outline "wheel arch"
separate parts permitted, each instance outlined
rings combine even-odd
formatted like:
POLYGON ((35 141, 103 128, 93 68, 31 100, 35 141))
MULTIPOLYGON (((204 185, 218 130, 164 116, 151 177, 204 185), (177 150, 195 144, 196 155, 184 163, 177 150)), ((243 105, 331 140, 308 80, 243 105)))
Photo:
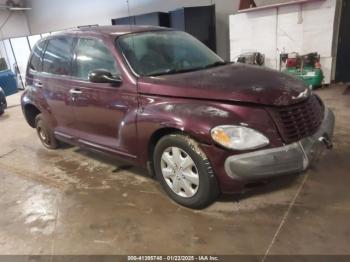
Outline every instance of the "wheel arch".
POLYGON ((36 116, 42 113, 38 107, 30 103, 29 103, 25 105, 24 104, 23 109, 26 120, 31 127, 34 128, 35 128, 35 122, 36 116))
POLYGON ((148 143, 148 161, 151 162, 152 162, 153 154, 155 147, 158 141, 163 137, 171 134, 176 133, 187 134, 181 130, 181 129, 173 127, 164 127, 155 131, 151 136, 148 143))
POLYGON ((184 131, 183 128, 176 127, 172 127, 166 126, 168 127, 163 127, 156 130, 152 133, 148 142, 147 153, 147 157, 146 159, 147 163, 147 167, 151 174, 154 174, 153 163, 153 156, 154 150, 159 140, 165 136, 172 134, 180 134, 188 137, 195 142, 197 147, 198 147, 198 150, 202 153, 202 149, 199 149, 198 144, 204 142, 201 139, 194 135, 189 132, 184 131))

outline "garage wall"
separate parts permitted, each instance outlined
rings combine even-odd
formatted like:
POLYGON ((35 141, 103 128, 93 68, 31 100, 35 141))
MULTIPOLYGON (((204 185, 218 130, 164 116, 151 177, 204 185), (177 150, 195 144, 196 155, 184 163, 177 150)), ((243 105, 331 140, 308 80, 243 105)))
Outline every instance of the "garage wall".
POLYGON ((328 83, 333 79, 332 69, 333 70, 332 64, 335 55, 333 51, 333 40, 335 21, 336 4, 337 0, 324 0, 326 1, 315 2, 299 5, 293 5, 233 15, 230 16, 230 35, 231 57, 232 60, 240 54, 247 51, 257 51, 266 54, 266 66, 279 70, 279 54, 282 52, 296 52, 303 54, 317 51, 321 56, 321 62, 325 75, 325 82, 328 83))
MULTIPOLYGON (((95 24, 105 25, 110 24, 112 18, 124 17, 128 15, 128 10, 127 1, 130 5, 130 14, 135 15, 149 12, 160 11, 167 12, 167 11, 182 7, 216 4, 217 34, 217 50, 219 55, 228 60, 230 58, 229 41, 229 15, 235 13, 238 8, 239 0, 152 0, 62 0, 58 1, 44 0, 27 0, 27 6, 34 8, 27 13, 30 29, 32 34, 42 33, 70 28, 80 25, 95 24)), ((256 0, 257 5, 261 5, 272 4, 277 2, 290 1, 288 0, 256 0)))
MULTIPOLYGON (((29 29, 28 27, 26 15, 24 11, 12 11, 12 12, 5 10, 0 10, 0 39, 3 39, 13 37, 18 37, 25 36, 29 34, 29 29)), ((0 5, 6 5, 6 0, 0 0, 0 5)), ((16 3, 21 3, 21 1, 16 1, 16 3)))
MULTIPOLYGON (((34 9, 28 12, 28 20, 32 34, 47 32, 65 29, 81 25, 94 24, 107 25, 111 24, 111 19, 121 17, 128 16, 128 11, 127 0, 88 0, 62 0, 58 1, 38 0, 28 0, 26 5, 34 9)), ((229 59, 229 30, 228 23, 229 15, 233 13, 237 10, 239 1, 235 0, 176 0, 172 1, 156 0, 129 0, 130 6, 130 13, 133 15, 156 11, 161 11, 165 12, 182 7, 216 4, 217 30, 217 47, 219 55, 226 59, 229 59)))

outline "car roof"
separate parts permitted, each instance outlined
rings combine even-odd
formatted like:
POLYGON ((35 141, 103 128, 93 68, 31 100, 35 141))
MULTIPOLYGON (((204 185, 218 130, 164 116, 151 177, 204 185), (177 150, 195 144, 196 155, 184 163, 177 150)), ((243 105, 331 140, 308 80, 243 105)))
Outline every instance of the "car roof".
POLYGON ((126 25, 122 25, 102 26, 93 25, 91 26, 83 26, 76 29, 71 29, 59 32, 59 33, 53 35, 66 35, 73 34, 92 35, 119 36, 131 33, 144 32, 150 31, 171 30, 170 28, 161 27, 153 26, 144 26, 126 25))

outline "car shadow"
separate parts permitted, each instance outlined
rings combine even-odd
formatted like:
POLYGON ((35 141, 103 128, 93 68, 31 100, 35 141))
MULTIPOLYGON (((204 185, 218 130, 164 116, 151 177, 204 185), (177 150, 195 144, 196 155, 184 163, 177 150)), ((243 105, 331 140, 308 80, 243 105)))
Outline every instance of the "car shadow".
MULTIPOLYGON (((116 174, 123 171, 129 171, 136 175, 141 176, 146 178, 155 179, 153 176, 151 176, 147 170, 140 167, 135 166, 119 160, 112 156, 108 154, 97 152, 91 151, 83 148, 75 147, 74 152, 88 158, 90 158, 98 162, 109 165, 114 167, 115 168, 111 171, 116 174)), ((67 148, 66 149, 74 147, 74 146, 68 144, 64 144, 60 147, 63 149, 67 148)))
POLYGON ((7 109, 9 109, 19 107, 22 105, 20 104, 15 104, 17 105, 13 105, 7 106, 6 110, 7 109))
MULTIPOLYGON (((222 194, 217 200, 217 202, 237 202, 256 196, 268 194, 277 191, 285 189, 291 187, 300 176, 305 173, 301 173, 299 174, 292 174, 268 179, 258 182, 248 184, 244 192, 240 193, 232 194, 222 194)), ((147 170, 140 167, 135 166, 119 160, 112 156, 108 154, 97 152, 92 151, 82 148, 76 147, 72 145, 66 143, 62 143, 60 149, 63 150, 71 148, 74 148, 74 152, 84 157, 90 158, 98 162, 109 165, 115 168, 111 171, 116 174, 120 172, 127 171, 131 172, 135 175, 154 180, 156 180, 156 178, 150 174, 147 170)))
POLYGON ((298 178, 305 173, 301 173, 299 174, 294 174, 286 175, 279 177, 268 179, 260 182, 252 183, 247 185, 246 190, 241 193, 233 194, 222 194, 217 201, 220 202, 237 202, 256 196, 263 195, 288 188, 292 186, 298 178))
POLYGON ((3 121, 9 118, 11 116, 5 112, 7 111, 5 111, 3 115, 0 116, 0 121, 3 121))

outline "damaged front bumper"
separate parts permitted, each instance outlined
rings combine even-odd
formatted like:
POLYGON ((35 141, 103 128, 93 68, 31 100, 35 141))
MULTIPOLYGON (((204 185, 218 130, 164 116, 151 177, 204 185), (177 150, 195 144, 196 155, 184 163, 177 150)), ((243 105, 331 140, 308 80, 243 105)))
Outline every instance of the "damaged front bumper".
POLYGON ((276 176, 284 174, 297 173, 307 169, 312 161, 319 156, 325 147, 331 148, 331 139, 333 135, 335 120, 334 114, 330 109, 326 109, 324 119, 318 131, 313 135, 292 144, 280 147, 252 152, 228 157, 225 162, 225 171, 231 178, 238 179, 252 179, 276 176))

